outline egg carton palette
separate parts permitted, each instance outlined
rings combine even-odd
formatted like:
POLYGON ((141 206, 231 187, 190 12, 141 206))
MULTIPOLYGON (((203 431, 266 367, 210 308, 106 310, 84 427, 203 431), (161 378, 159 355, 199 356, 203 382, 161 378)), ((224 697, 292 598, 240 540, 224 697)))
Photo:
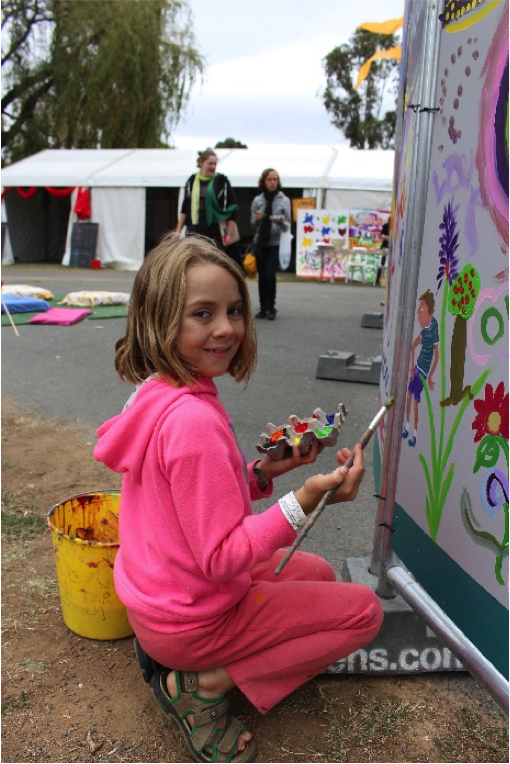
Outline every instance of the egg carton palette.
POLYGON ((327 414, 320 408, 315 409, 311 417, 301 419, 292 414, 284 425, 279 426, 269 423, 267 427, 267 432, 260 435, 259 442, 256 447, 259 453, 266 454, 276 462, 291 455, 294 446, 298 446, 300 453, 304 455, 310 451, 314 440, 325 446, 330 447, 336 444, 340 430, 348 413, 346 407, 341 403, 336 414, 327 414))

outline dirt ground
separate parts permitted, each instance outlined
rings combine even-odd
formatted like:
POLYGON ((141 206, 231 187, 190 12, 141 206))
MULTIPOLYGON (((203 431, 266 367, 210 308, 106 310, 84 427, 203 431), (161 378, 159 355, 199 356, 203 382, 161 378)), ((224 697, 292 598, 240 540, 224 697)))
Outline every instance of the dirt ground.
MULTIPOLYGON (((46 511, 56 502, 86 491, 119 489, 121 480, 93 460, 91 432, 79 429, 72 423, 45 420, 11 400, 2 399, 2 762, 185 762, 191 759, 176 730, 168 724, 155 705, 135 662, 132 638, 114 641, 87 640, 68 630, 62 620, 51 535, 45 524, 46 511)), ((438 674, 398 677, 321 676, 292 695, 263 717, 235 690, 234 703, 237 714, 247 721, 259 745, 258 762, 500 762, 508 760, 507 719, 492 700, 467 674, 438 674)))

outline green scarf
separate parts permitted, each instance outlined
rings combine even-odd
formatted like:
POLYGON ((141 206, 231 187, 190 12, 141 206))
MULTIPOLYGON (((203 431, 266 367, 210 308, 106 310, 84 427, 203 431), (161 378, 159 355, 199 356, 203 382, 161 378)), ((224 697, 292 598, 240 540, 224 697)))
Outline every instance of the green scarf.
POLYGON ((214 190, 214 176, 210 178, 203 176, 197 171, 193 184, 191 198, 191 221, 192 225, 198 225, 199 221, 200 189, 200 181, 204 181, 208 183, 206 191, 205 202, 206 219, 208 225, 225 220, 229 219, 237 208, 236 204, 229 205, 226 209, 221 208, 217 200, 214 190))

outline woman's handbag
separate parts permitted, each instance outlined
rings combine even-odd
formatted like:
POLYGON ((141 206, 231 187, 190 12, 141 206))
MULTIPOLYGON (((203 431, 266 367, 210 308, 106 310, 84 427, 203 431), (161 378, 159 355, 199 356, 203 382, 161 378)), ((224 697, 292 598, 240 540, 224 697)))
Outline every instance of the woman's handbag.
POLYGON ((282 232, 280 238, 279 259, 280 266, 282 270, 287 270, 290 264, 291 258, 291 248, 292 236, 290 228, 286 231, 282 232))
POLYGON ((257 264, 255 256, 250 252, 244 257, 243 266, 246 274, 248 278, 255 278, 257 274, 257 264))

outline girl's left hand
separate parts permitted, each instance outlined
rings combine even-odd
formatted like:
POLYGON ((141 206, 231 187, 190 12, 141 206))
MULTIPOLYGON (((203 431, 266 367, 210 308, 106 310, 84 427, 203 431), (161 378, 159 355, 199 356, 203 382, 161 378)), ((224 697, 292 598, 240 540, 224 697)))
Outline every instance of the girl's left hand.
POLYGON ((312 443, 310 451, 306 454, 301 454, 298 446, 294 446, 291 455, 282 459, 277 461, 272 459, 267 455, 262 458, 258 466, 263 472, 267 480, 271 480, 287 472, 304 465, 313 464, 316 460, 317 456, 322 452, 325 446, 315 439, 312 443))

